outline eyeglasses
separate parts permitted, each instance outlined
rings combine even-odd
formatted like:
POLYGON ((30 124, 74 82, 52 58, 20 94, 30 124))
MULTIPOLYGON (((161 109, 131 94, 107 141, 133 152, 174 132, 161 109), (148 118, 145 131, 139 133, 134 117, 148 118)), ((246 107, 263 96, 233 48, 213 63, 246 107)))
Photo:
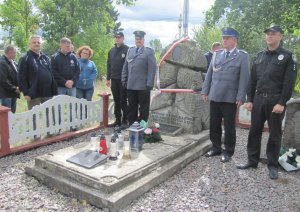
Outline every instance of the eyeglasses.
POLYGON ((81 52, 81 54, 88 55, 90 54, 87 52, 81 52))

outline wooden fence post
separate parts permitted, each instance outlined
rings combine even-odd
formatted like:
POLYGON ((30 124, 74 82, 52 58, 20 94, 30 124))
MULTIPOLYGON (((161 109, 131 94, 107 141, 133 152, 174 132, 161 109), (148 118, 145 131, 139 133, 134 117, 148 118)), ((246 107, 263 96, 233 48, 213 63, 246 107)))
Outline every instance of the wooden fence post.
POLYGON ((103 122, 100 123, 100 126, 107 127, 108 123, 108 117, 109 119, 108 115, 109 101, 109 96, 112 94, 106 92, 98 94, 99 97, 100 95, 103 99, 103 122))
POLYGON ((1 142, 0 156, 4 156, 9 154, 11 151, 9 141, 9 129, 8 116, 8 112, 12 111, 11 110, 10 108, 2 106, 0 106, 0 126, 1 124, 0 131, 0 144, 1 142))

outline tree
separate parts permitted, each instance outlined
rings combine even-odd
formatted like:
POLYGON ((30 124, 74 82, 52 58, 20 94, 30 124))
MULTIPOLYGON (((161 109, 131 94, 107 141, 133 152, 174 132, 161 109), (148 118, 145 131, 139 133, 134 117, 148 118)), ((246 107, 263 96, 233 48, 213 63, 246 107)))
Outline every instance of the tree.
MULTIPOLYGON (((264 35, 263 30, 273 23, 280 25, 283 29, 285 33, 283 45, 296 53, 298 58, 300 58, 299 42, 300 36, 299 30, 300 26, 300 0, 254 0, 250 1, 246 0, 215 0, 215 4, 206 13, 206 23, 210 28, 218 25, 226 20, 227 25, 235 28, 240 32, 239 47, 248 51, 252 59, 256 53, 265 47, 264 35)), ((296 89, 299 93, 300 89, 300 74, 298 74, 296 89)))
MULTIPOLYGON (((95 52, 94 58, 93 59, 99 69, 103 74, 105 70, 107 54, 113 43, 113 32, 117 30, 120 25, 117 21, 118 13, 113 6, 111 0, 34 0, 41 14, 40 18, 40 22, 44 23, 43 31, 43 35, 47 41, 46 47, 47 47, 48 54, 53 54, 58 47, 59 41, 62 37, 68 37, 74 42, 74 46, 78 47, 82 45, 90 45, 95 52)), ((133 4, 134 0, 124 0, 116 2, 128 5, 133 4)))
POLYGON ((27 47, 27 43, 30 36, 39 28, 38 23, 38 19, 37 15, 33 13, 33 6, 31 0, 4 0, 2 4, 0 4, 0 15, 1 19, 0 23, 3 27, 3 29, 9 31, 9 43, 15 42, 15 44, 22 50, 20 51, 25 51, 27 47))
POLYGON ((197 42, 197 44, 200 48, 202 51, 206 52, 210 50, 211 48, 212 43, 217 42, 221 42, 221 29, 218 27, 211 28, 207 26, 209 25, 204 24, 203 26, 197 27, 193 29, 194 34, 194 38, 197 42))
POLYGON ((161 52, 162 50, 162 45, 160 39, 153 39, 155 40, 150 40, 149 44, 151 48, 154 48, 152 49, 156 52, 161 52))
POLYGON ((158 62, 160 59, 160 54, 162 50, 162 45, 160 39, 153 39, 155 40, 150 40, 149 44, 152 49, 153 49, 155 53, 155 57, 158 62))

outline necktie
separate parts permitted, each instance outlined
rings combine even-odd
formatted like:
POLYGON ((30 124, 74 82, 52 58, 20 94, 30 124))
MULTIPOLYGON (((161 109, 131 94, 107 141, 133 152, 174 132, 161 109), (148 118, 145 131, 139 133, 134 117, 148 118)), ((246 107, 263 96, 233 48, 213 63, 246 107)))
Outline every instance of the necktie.
POLYGON ((226 55, 225 58, 227 59, 229 57, 230 53, 229 50, 227 53, 226 51, 226 55))
POLYGON ((136 55, 138 53, 139 49, 140 48, 136 48, 136 55))

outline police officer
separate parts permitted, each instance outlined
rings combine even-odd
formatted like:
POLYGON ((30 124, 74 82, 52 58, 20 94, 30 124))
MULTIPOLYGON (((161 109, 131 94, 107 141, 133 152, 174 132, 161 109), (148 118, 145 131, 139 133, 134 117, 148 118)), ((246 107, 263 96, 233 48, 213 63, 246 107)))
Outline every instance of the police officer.
POLYGON ((247 101, 246 108, 253 113, 251 113, 251 127, 249 132, 247 149, 248 157, 248 163, 237 167, 240 169, 257 168, 260 157, 261 141, 264 122, 267 120, 269 128, 269 136, 266 153, 267 152, 269 176, 272 179, 278 179, 278 161, 281 144, 282 134, 282 119, 283 121, 286 106, 286 102, 290 99, 295 83, 297 72, 296 56, 292 54, 289 50, 285 49, 281 46, 281 41, 283 37, 283 31, 278 25, 272 25, 265 30, 267 48, 257 54, 256 58, 252 66, 247 95, 247 101))
POLYGON ((128 121, 130 125, 134 122, 143 120, 147 121, 149 116, 150 98, 150 92, 153 88, 154 84, 154 80, 156 69, 156 62, 155 55, 153 49, 144 46, 144 36, 146 33, 142 31, 136 31, 133 33, 135 36, 135 42, 136 46, 129 48, 122 72, 122 83, 125 88, 127 88, 128 102, 128 121))
POLYGON ((204 101, 210 100, 210 139, 213 145, 212 149, 206 154, 206 157, 211 157, 222 153, 221 162, 228 162, 234 153, 236 141, 236 133, 235 118, 236 110, 245 100, 247 84, 249 76, 249 58, 247 52, 236 48, 239 34, 235 29, 227 27, 222 29, 222 41, 224 49, 214 52, 204 83, 201 94, 204 101), (222 127, 222 118, 224 118, 225 138, 224 145, 225 149, 222 151, 221 145, 222 127))
POLYGON ((127 93, 126 89, 122 86, 121 79, 122 71, 125 60, 127 53, 129 47, 124 44, 124 36, 123 32, 116 32, 114 38, 115 36, 115 46, 110 50, 108 54, 107 65, 107 73, 106 86, 111 88, 115 105, 114 110, 115 118, 116 118, 115 122, 109 125, 113 127, 117 125, 121 125, 122 123, 127 126, 127 93))

